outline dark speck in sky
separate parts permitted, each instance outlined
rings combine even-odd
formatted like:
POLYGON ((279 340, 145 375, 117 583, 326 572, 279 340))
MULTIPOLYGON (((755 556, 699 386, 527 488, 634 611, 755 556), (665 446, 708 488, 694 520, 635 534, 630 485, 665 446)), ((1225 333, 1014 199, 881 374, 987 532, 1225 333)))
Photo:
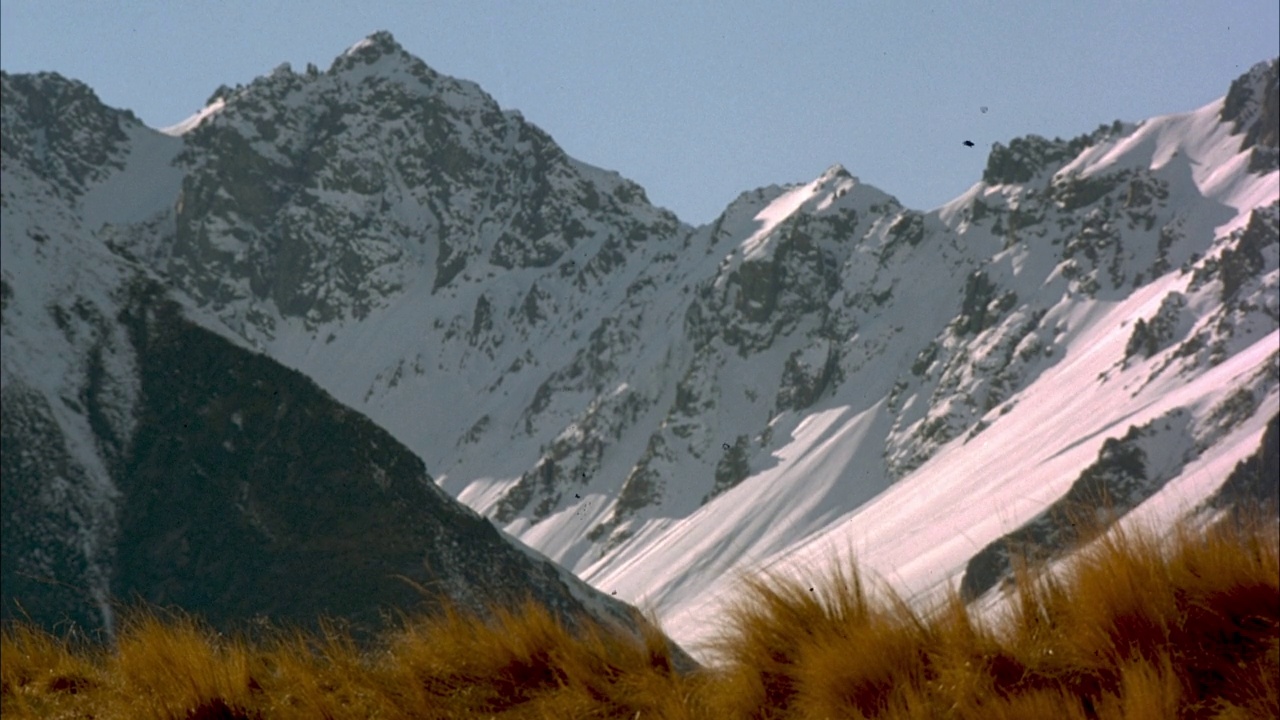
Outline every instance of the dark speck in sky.
POLYGON ((974 147, 975 145, 972 141, 968 140, 966 140, 962 143, 967 147, 974 147))

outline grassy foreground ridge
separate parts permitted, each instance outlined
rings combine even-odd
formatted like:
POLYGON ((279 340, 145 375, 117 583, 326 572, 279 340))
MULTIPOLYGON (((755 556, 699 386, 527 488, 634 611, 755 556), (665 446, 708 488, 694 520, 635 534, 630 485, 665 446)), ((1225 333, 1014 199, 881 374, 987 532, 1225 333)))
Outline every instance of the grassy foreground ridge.
POLYGON ((1274 517, 1256 523, 1221 522, 1204 531, 1181 527, 1168 536, 1112 531, 1083 551, 1070 569, 1053 576, 1020 570, 1005 612, 979 618, 954 596, 934 608, 918 608, 882 589, 870 592, 855 567, 835 567, 820 581, 801 583, 768 577, 748 579, 744 593, 723 623, 716 664, 692 673, 678 673, 657 629, 639 639, 587 623, 571 631, 533 604, 482 619, 455 611, 405 621, 373 651, 363 651, 343 632, 280 632, 256 641, 219 636, 192 620, 137 613, 127 619, 113 648, 71 641, 22 624, 5 626, 0 651, 3 717, 216 719, 239 718, 643 718, 984 718, 1280 718, 1280 537, 1274 517))

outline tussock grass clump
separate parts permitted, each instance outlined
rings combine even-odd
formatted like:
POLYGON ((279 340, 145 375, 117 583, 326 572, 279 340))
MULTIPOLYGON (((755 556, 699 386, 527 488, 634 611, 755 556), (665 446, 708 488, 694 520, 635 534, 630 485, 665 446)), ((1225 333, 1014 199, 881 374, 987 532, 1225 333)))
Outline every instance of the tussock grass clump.
POLYGON ((452 717, 492 716, 530 711, 534 717, 635 717, 684 717, 685 682, 676 675, 666 640, 653 626, 647 624, 640 640, 587 621, 570 630, 545 608, 531 602, 513 610, 497 609, 488 620, 449 609, 438 616, 411 621, 390 642, 382 662, 399 706, 423 713, 435 712, 452 717))
POLYGON ((725 717, 770 718, 782 710, 792 711, 799 717, 855 717, 873 714, 893 700, 900 689, 921 682, 927 665, 926 651, 937 639, 937 633, 905 604, 892 597, 890 602, 872 600, 858 571, 837 567, 814 585, 775 577, 747 578, 745 595, 730 612, 727 631, 715 648, 724 661, 711 701, 725 717))
POLYGON ((681 673, 661 632, 647 623, 639 636, 583 619, 569 627, 534 602, 479 617, 450 607, 432 617, 406 618, 373 649, 359 647, 349 634, 330 624, 317 633, 279 629, 250 640, 219 635, 187 617, 132 612, 112 649, 54 636, 21 623, 4 627, 0 674, 4 717, 216 719, 253 718, 674 718, 852 718, 1280 718, 1280 536, 1275 519, 1249 523, 1220 523, 1203 532, 1181 526, 1170 537, 1116 529, 1099 537, 1054 573, 1020 566, 1005 611, 978 616, 953 593, 933 608, 916 608, 884 587, 869 588, 854 567, 835 567, 813 584, 770 577, 748 578, 740 600, 728 614, 713 667, 681 673))
POLYGON ((180 717, 196 708, 221 706, 231 710, 251 706, 254 681, 251 671, 253 660, 251 652, 242 641, 222 639, 185 616, 163 619, 151 614, 138 614, 128 621, 104 669, 118 687, 119 697, 130 701, 132 714, 136 717, 180 717))
POLYGON ((287 629, 268 632, 256 642, 219 635, 184 615, 164 618, 138 610, 126 623, 112 650, 78 647, 27 625, 6 626, 3 636, 3 716, 8 717, 102 717, 208 720, 251 718, 585 718, 686 717, 693 684, 675 673, 676 662, 663 634, 642 620, 640 637, 583 618, 571 629, 533 602, 480 617, 448 607, 434 617, 407 618, 374 649, 361 649, 350 635, 327 624, 319 634, 287 629))
POLYGON ((1007 614, 990 620, 975 617, 955 593, 933 609, 917 609, 885 587, 871 594, 856 570, 834 569, 812 585, 782 578, 747 578, 745 595, 733 609, 717 650, 723 661, 706 687, 706 701, 719 717, 764 718, 1146 718, 1280 717, 1280 541, 1274 520, 1243 523, 1223 522, 1202 533, 1180 526, 1171 538, 1117 528, 1097 538, 1066 567, 1050 574, 1019 564, 1007 614))
POLYGON ((59 711, 81 714, 89 708, 83 701, 86 696, 97 694, 109 681, 109 676, 103 666, 103 656, 100 650, 86 644, 78 644, 67 638, 60 638, 28 625, 5 626, 0 647, 0 715, 7 717, 16 712, 22 712, 31 717, 48 717, 59 711))

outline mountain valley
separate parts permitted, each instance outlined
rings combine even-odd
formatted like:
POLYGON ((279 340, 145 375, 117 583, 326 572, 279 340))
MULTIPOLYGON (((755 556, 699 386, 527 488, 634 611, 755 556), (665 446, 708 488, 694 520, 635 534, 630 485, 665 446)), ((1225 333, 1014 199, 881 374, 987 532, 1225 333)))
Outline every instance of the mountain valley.
POLYGON ((438 74, 381 32, 350 47, 327 70, 281 67, 245 86, 219 88, 192 119, 161 132, 99 102, 87 86, 52 74, 3 76, 3 401, 4 613, 110 629, 112 598, 182 605, 228 624, 260 615, 301 619, 323 611, 375 626, 378 608, 419 601, 413 585, 439 587, 475 606, 528 592, 567 616, 582 611, 628 623, 627 603, 654 611, 671 637, 698 656, 744 572, 801 577, 849 555, 902 591, 923 598, 958 587, 972 600, 994 597, 1010 570, 1010 543, 1048 561, 1079 540, 1070 513, 1155 525, 1274 492, 1276 414, 1280 413, 1280 61, 1264 61, 1233 82, 1222 99, 1186 113, 1105 125, 1071 140, 1028 136, 993 145, 983 177, 954 201, 928 211, 910 209, 837 164, 809 182, 744 191, 713 223, 695 228, 650 202, 636 183, 565 155, 550 136, 470 83, 438 74))

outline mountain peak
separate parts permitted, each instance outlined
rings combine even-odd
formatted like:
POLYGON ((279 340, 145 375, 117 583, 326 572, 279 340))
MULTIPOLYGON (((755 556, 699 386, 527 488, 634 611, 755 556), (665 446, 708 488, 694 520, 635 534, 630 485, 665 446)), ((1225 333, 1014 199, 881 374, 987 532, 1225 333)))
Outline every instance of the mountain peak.
POLYGON ((329 74, 340 74, 355 71, 358 77, 371 73, 384 76, 394 72, 398 69, 405 70, 423 80, 437 79, 438 74, 417 57, 404 48, 389 31, 377 31, 361 39, 335 58, 329 69, 329 74))
POLYGON ((358 57, 370 61, 374 60, 385 55, 405 52, 403 48, 389 31, 379 30, 367 36, 354 44, 343 53, 342 57, 358 57))
POLYGON ((1280 88, 1280 57, 1256 64, 1233 82, 1224 101, 1220 116, 1224 122, 1234 122, 1235 133, 1244 133, 1245 137, 1241 149, 1245 150, 1257 145, 1274 148, 1280 143, 1277 139, 1277 119, 1280 115, 1276 108, 1280 106, 1277 99, 1280 88))
POLYGON ((828 181, 841 178, 852 178, 854 177, 841 163, 835 163, 825 170, 819 180, 828 181))

